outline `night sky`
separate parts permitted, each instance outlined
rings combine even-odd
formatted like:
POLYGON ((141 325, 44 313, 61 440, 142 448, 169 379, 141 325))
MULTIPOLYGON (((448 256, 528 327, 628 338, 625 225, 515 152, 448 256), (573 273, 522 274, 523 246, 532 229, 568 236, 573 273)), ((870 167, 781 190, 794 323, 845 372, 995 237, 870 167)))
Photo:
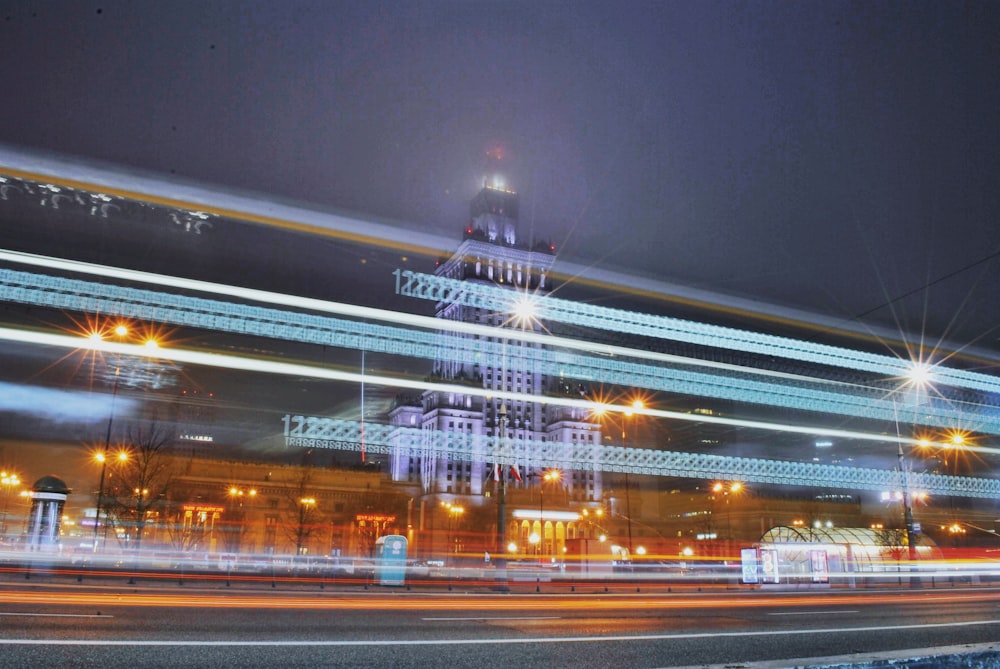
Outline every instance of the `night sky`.
POLYGON ((509 159, 513 184, 522 195, 521 235, 552 239, 564 259, 798 307, 847 321, 858 316, 976 346, 1000 359, 1000 224, 1000 3, 992 2, 238 2, 12 2, 0 3, 0 141, 340 209, 454 237, 457 246, 487 149, 502 145, 509 159))

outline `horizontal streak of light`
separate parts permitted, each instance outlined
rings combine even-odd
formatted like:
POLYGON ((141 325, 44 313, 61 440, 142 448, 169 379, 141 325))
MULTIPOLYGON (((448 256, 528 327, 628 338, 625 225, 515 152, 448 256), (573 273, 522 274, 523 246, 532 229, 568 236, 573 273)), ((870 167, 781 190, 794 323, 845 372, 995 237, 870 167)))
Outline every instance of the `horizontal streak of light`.
POLYGON ((59 618, 115 618, 110 614, 79 614, 57 613, 37 613, 15 612, 0 612, 0 616, 5 617, 12 617, 59 618))
MULTIPOLYGON (((507 344, 496 339, 470 338, 466 335, 447 336, 440 333, 219 300, 42 275, 0 268, 0 298, 75 311, 80 310, 225 332, 360 349, 366 347, 365 336, 371 335, 370 351, 438 360, 444 349, 452 350, 448 359, 475 364, 482 356, 496 361, 506 356, 507 344), (470 351, 460 350, 468 344, 470 351)), ((598 355, 578 356, 539 345, 518 362, 532 361, 539 373, 575 378, 725 400, 890 421, 898 419, 896 403, 885 402, 886 390, 851 388, 851 392, 820 390, 821 383, 793 382, 793 387, 745 378, 751 376, 645 365, 625 359, 598 355)), ((911 422, 949 429, 961 424, 976 425, 980 431, 1000 433, 1000 414, 991 419, 970 408, 969 420, 958 417, 961 407, 914 412, 911 422)))
POLYGON ((850 614, 859 613, 861 610, 835 610, 831 611, 823 610, 815 610, 811 611, 802 611, 780 612, 773 612, 766 614, 772 616, 804 615, 813 615, 818 616, 840 614, 850 614))
MULTIPOLYGON (((450 237, 414 231, 413 225, 385 223, 356 214, 345 215, 275 202, 273 198, 231 192, 222 188, 188 184, 155 176, 137 175, 133 170, 123 171, 73 160, 69 161, 0 144, 0 171, 12 177, 188 211, 198 211, 238 221, 352 241, 379 247, 439 257, 442 249, 453 247, 455 240, 450 237)), ((814 330, 842 332, 847 336, 878 342, 899 340, 899 333, 874 326, 855 328, 850 322, 785 307, 629 274, 619 271, 569 262, 556 257, 551 274, 567 282, 575 282, 731 314, 738 314, 758 320, 774 321, 814 330)), ((992 352, 974 350, 973 354, 996 360, 992 352)))
POLYGON ((810 635, 823 634, 850 635, 866 632, 875 632, 959 628, 1000 625, 999 619, 980 620, 934 623, 906 624, 823 628, 751 630, 728 632, 717 631, 684 633, 584 636, 446 639, 334 640, 327 639, 258 641, 254 640, 149 640, 81 639, 77 640, 57 639, 0 639, 0 646, 26 645, 144 647, 229 647, 236 646, 259 647, 360 647, 508 645, 596 642, 600 643, 615 642, 660 641, 725 637, 738 638, 810 635))
POLYGON ((440 236, 381 223, 376 220, 343 215, 274 202, 272 198, 265 200, 203 187, 171 182, 159 178, 139 176, 132 171, 118 172, 74 162, 53 161, 49 156, 27 155, 21 151, 0 145, 0 171, 11 177, 44 184, 49 184, 187 211, 197 211, 229 219, 367 244, 435 257, 453 241, 440 236))
MULTIPOLYGON (((152 174, 144 175, 128 170, 47 155, 30 150, 0 145, 0 171, 9 176, 42 184, 53 184, 69 188, 188 211, 199 211, 238 221, 369 244, 387 249, 402 250, 438 258, 442 249, 454 247, 455 240, 450 237, 416 231, 412 224, 384 222, 357 214, 347 215, 277 202, 270 196, 234 192, 215 185, 207 186, 152 174)), ((742 315, 749 318, 782 323, 827 333, 833 331, 852 337, 880 343, 887 341, 906 344, 898 332, 870 324, 856 325, 842 319, 630 274, 622 271, 568 262, 556 257, 551 274, 567 282, 575 282, 725 313, 742 315)), ((964 346, 965 352, 995 363, 997 359, 995 352, 964 346)))
POLYGON ((251 608, 286 610, 398 610, 433 611, 513 611, 521 615, 526 611, 655 610, 749 609, 775 607, 815 607, 825 605, 843 605, 848 597, 851 604, 881 606, 888 602, 936 605, 976 602, 997 602, 998 595, 992 592, 923 591, 919 592, 885 591, 858 593, 853 591, 839 595, 773 594, 761 591, 745 592, 738 596, 655 594, 643 595, 602 593, 601 598, 584 598, 579 594, 506 594, 501 597, 491 593, 436 596, 420 594, 375 594, 363 596, 321 595, 314 592, 295 595, 178 594, 171 592, 138 592, 0 591, 0 602, 8 604, 120 607, 251 608))
POLYGON ((766 370, 618 346, 592 343, 579 340, 536 333, 514 328, 500 328, 478 324, 334 302, 203 281, 62 259, 15 251, 0 250, 0 260, 33 266, 104 277, 127 281, 148 283, 160 286, 226 296, 249 301, 283 306, 362 319, 368 319, 436 331, 445 331, 518 341, 601 355, 648 360, 668 364, 679 364, 752 374, 781 379, 792 380, 850 388, 852 384, 770 370, 766 370))
POLYGON ((468 617, 426 617, 421 619, 425 621, 509 621, 532 620, 552 620, 563 619, 559 616, 496 616, 492 617, 476 616, 468 617))
MULTIPOLYGON (((755 384, 766 383, 747 379, 734 379, 731 386, 725 386, 709 372, 703 373, 710 378, 700 381, 706 397, 712 397, 767 405, 776 406, 787 408, 837 413, 867 418, 884 418, 891 421, 892 416, 880 416, 871 412, 872 402, 879 404, 883 400, 873 400, 872 389, 854 384, 820 379, 768 370, 756 370, 751 368, 706 361, 700 361, 668 354, 650 353, 619 347, 615 348, 615 353, 609 356, 603 351, 609 347, 570 339, 551 338, 550 336, 474 324, 464 324, 481 330, 483 337, 493 340, 528 337, 538 337, 539 342, 557 343, 566 348, 586 351, 593 355, 591 362, 575 361, 566 361, 566 367, 579 377, 593 379, 592 373, 603 379, 616 383, 624 382, 619 372, 604 369, 602 365, 613 359, 644 358, 665 363, 675 362, 683 366, 711 368, 718 370, 771 377, 780 381, 788 381, 815 386, 811 389, 793 389, 780 385, 769 390, 757 388, 755 384), (831 390, 818 390, 821 385, 829 386, 831 390), (581 365, 584 371, 577 370, 573 365, 581 365), (497 336, 498 329, 504 333, 501 338, 497 336), (831 397, 827 394, 833 392, 836 396, 831 397), (604 377, 601 373, 608 373, 609 377, 604 377)), ((695 393, 699 383, 697 376, 702 373, 672 369, 663 379, 672 379, 660 386, 654 379, 655 375, 637 380, 641 385, 645 382, 645 387, 690 394, 695 393)), ((947 413, 954 413, 955 409, 942 415, 936 412, 928 413, 924 418, 925 423, 939 427, 952 427, 963 422, 953 417, 948 417, 947 413)), ((405 324, 412 318, 424 319, 437 326, 448 325, 458 323, 444 319, 436 319, 380 310, 367 310, 398 317, 398 322, 405 324)), ((72 291, 98 290, 109 289, 105 284, 92 284, 90 288, 86 282, 75 280, 83 286, 76 288, 65 288, 68 294, 76 294, 72 291)), ((9 252, 18 257, 25 255, 43 263, 73 263, 66 261, 39 256, 9 252)), ((171 294, 157 298, 158 294, 154 293, 143 299, 183 299, 182 296, 171 294)), ((325 302, 335 308, 349 310, 362 308, 342 304, 325 302)), ((535 361, 544 366, 557 366, 561 364, 555 359, 544 361, 539 359, 535 361)), ((409 341, 406 334, 391 333, 383 336, 394 337, 403 337, 403 341, 409 341)), ((212 303, 238 309, 236 304, 229 302, 212 303)), ((344 327, 351 325, 361 327, 362 324, 355 321, 344 321, 344 327)), ((414 355, 427 357, 426 351, 411 351, 414 355)), ((980 430, 991 431, 987 424, 979 425, 980 430)), ((103 268, 114 272, 127 271, 116 268, 103 268)), ((302 298, 277 295, 294 301, 302 298)), ((878 390, 876 395, 885 397, 885 390, 878 390)), ((555 347, 539 346, 547 352, 555 347)), ((196 311, 208 306, 191 306, 196 311)), ((553 374, 562 373, 561 369, 547 372, 553 374)), ((270 318, 281 317, 270 314, 261 318, 270 318)), ((429 332, 421 332, 419 336, 428 337, 429 332)), ((245 290, 227 285, 226 289, 245 290)), ((887 407, 879 407, 878 412, 887 411, 887 407)), ((623 411, 619 408, 608 407, 612 411, 623 411)), ((265 308, 247 306, 248 310, 265 308)), ((378 328, 383 327, 372 324, 366 327, 378 328)), ((289 338, 305 341, 289 334, 289 338)), ((160 277, 172 281, 175 277, 160 277)), ((636 362, 623 364, 639 366, 636 362)), ((728 380, 723 372, 722 381, 728 380)), ((212 327, 203 323, 199 327, 212 327)), ((56 279, 60 281, 73 281, 68 279, 56 279)), ((183 320, 173 322, 185 324, 183 320)), ((67 308, 73 308, 66 304, 62 305, 67 308)), ((320 315, 311 318, 321 319, 320 315)), ((35 277, 39 280, 47 277, 35 277)), ((294 318, 285 313, 285 317, 294 318)), ((254 316, 246 316, 252 320, 254 316)), ((0 252, 2 258, 4 252, 0 252)), ((126 300, 131 298, 120 298, 126 300)))
MULTIPOLYGON (((621 412, 630 411, 653 417, 692 422, 709 423, 770 431, 842 438, 884 443, 889 442, 914 446, 927 444, 922 440, 883 434, 740 419, 647 408, 639 411, 629 405, 614 407, 588 400, 557 397, 540 397, 536 395, 492 390, 469 386, 434 383, 418 380, 328 369, 301 364, 261 360, 228 355, 167 348, 149 349, 144 346, 116 342, 84 340, 80 337, 0 327, 0 340, 73 349, 94 349, 116 354, 168 360, 198 365, 262 373, 312 378, 353 383, 365 383, 393 387, 470 395, 487 398, 495 397, 509 401, 580 408, 593 412, 612 408, 621 412)), ((1000 449, 975 445, 963 445, 964 450, 988 453, 1000 453, 1000 449)), ((947 448, 946 442, 932 444, 947 448)))
MULTIPOLYGON (((569 323, 603 329, 611 332, 639 335, 747 352, 888 375, 905 384, 915 365, 912 361, 895 356, 876 354, 786 337, 613 308, 579 303, 545 294, 518 293, 532 302, 537 320, 569 323)), ((510 307, 510 289, 490 284, 473 283, 446 277, 406 271, 400 274, 404 289, 397 288, 397 292, 421 299, 450 302, 501 312, 510 307), (427 290, 428 285, 436 290, 427 290)), ((971 388, 987 392, 1000 392, 1000 378, 986 374, 953 369, 935 364, 930 366, 930 375, 945 385, 971 388)))

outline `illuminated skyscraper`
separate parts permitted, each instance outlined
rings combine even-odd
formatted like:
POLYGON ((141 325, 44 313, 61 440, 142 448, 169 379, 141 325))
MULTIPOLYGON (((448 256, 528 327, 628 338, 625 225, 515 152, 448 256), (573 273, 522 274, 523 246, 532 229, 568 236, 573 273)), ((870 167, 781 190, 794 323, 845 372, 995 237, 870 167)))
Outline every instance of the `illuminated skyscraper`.
MULTIPOLYGON (((437 381, 526 395, 567 392, 579 396, 581 388, 565 379, 555 379, 538 372, 527 349, 540 346, 504 336, 512 330, 543 332, 544 324, 539 320, 516 313, 518 299, 546 296, 553 286, 549 276, 555 253, 549 242, 523 241, 518 234, 519 199, 503 172, 500 151, 490 151, 480 190, 471 201, 469 219, 464 230, 464 240, 451 256, 438 264, 436 274, 455 280, 488 283, 510 288, 510 310, 506 313, 441 301, 436 305, 436 317, 494 327, 497 335, 488 339, 500 353, 470 362, 451 359, 444 353, 433 365, 432 376, 437 381)), ((542 464, 533 460, 531 444, 545 442, 601 444, 600 426, 589 419, 584 410, 561 408, 529 401, 427 391, 418 400, 398 404, 391 414, 392 424, 463 435, 493 437, 498 435, 500 407, 506 405, 507 433, 519 477, 525 481, 540 470, 542 464)), ((391 462, 393 480, 419 482, 425 495, 445 494, 482 497, 494 472, 493 463, 483 447, 468 460, 455 460, 434 455, 430 450, 412 446, 396 448, 391 462)), ((602 498, 600 472, 566 471, 563 478, 570 500, 598 501, 602 498)))

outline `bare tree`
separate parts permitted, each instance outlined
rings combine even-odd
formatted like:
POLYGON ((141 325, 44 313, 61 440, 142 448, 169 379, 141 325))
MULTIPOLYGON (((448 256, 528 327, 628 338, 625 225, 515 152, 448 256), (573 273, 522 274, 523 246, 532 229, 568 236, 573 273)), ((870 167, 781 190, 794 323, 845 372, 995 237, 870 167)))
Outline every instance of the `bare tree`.
POLYGON ((307 548, 311 537, 321 526, 321 515, 317 507, 318 502, 311 491, 312 474, 307 468, 302 468, 301 474, 294 479, 286 494, 291 522, 285 523, 286 533, 290 542, 295 542, 295 555, 302 555, 307 548))
POLYGON ((132 545, 136 552, 140 549, 151 511, 163 507, 166 494, 174 475, 170 453, 170 446, 174 437, 154 424, 129 429, 126 440, 127 457, 117 467, 117 476, 106 495, 110 516, 115 518, 120 527, 133 528, 132 545))

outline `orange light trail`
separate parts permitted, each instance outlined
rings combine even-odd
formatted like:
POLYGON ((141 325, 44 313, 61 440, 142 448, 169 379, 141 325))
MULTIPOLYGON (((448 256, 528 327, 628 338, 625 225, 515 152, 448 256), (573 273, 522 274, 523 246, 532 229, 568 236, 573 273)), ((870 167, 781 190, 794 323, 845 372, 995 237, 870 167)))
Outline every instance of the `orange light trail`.
POLYGON ((716 597, 612 595, 512 595, 499 598, 494 595, 477 595, 445 596, 418 594, 402 596, 395 594, 389 597, 378 594, 360 597, 335 594, 272 595, 266 596, 229 594, 125 593, 36 592, 0 591, 0 604, 117 607, 232 608, 318 610, 416 610, 429 611, 462 610, 516 611, 596 611, 641 610, 645 611, 716 608, 746 608, 833 605, 885 604, 890 596, 894 601, 940 604, 962 602, 1000 600, 1000 593, 922 593, 884 592, 861 594, 846 593, 842 596, 761 595, 746 593, 739 596, 716 597))

